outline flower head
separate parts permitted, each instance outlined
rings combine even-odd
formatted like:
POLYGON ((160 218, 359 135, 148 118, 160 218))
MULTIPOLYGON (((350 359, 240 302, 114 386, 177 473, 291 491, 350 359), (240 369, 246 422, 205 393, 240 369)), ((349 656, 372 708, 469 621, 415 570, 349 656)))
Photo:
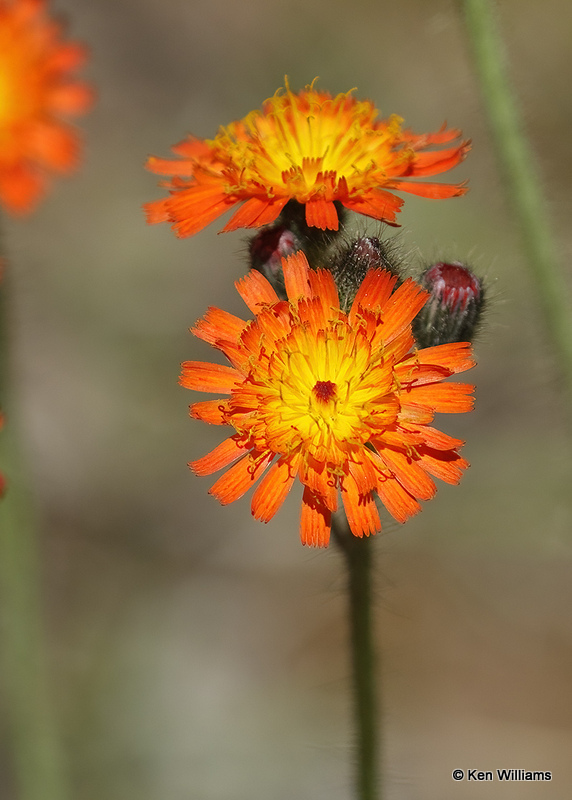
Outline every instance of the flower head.
POLYGON ((145 205, 150 223, 170 221, 180 237, 193 235, 226 211, 245 201, 222 230, 257 227, 273 222, 290 200, 305 205, 307 226, 337 231, 339 224, 336 204, 394 225, 403 201, 391 192, 398 190, 430 198, 444 198, 465 194, 465 186, 408 180, 435 175, 456 166, 466 155, 470 145, 466 141, 442 150, 430 150, 430 146, 447 144, 461 135, 459 131, 442 129, 434 134, 416 135, 402 128, 402 119, 396 115, 378 121, 378 111, 370 101, 359 101, 349 93, 333 96, 317 90, 312 85, 295 95, 287 86, 285 94, 279 92, 243 119, 222 128, 213 140, 203 140, 190 136, 172 149, 179 158, 175 161, 151 157, 146 166, 153 172, 171 177, 164 183, 171 196, 145 205))
POLYGON ((301 520, 302 543, 321 547, 328 544, 331 515, 337 508, 339 492, 354 536, 370 535, 381 529, 374 492, 400 523, 421 510, 418 501, 431 498, 436 490, 431 474, 455 485, 468 464, 456 451, 464 443, 429 426, 436 412, 464 412, 472 409, 471 385, 443 382, 446 377, 473 367, 469 344, 452 344, 415 351, 410 322, 426 301, 427 294, 409 278, 392 294, 397 278, 383 269, 369 270, 347 314, 341 311, 336 286, 329 270, 310 270, 303 252, 282 261, 288 301, 280 301, 273 288, 260 272, 253 270, 235 286, 255 317, 250 323, 214 307, 194 326, 193 333, 223 352, 231 366, 186 361, 182 366, 181 385, 194 390, 225 394, 226 398, 193 403, 190 415, 213 424, 232 426, 236 432, 207 455, 189 465, 197 475, 207 475, 231 465, 209 491, 224 504, 232 503, 260 480, 252 498, 252 514, 266 523, 277 512, 297 477, 304 486, 301 520))
POLYGON ((71 75, 84 61, 85 49, 77 44, 63 42, 61 25, 45 17, 45 0, 0 0, 0 201, 8 211, 18 214, 29 213, 44 192, 49 172, 67 173, 76 168, 79 146, 77 131, 60 118, 84 113, 92 103, 92 92, 86 84, 76 81, 71 75))

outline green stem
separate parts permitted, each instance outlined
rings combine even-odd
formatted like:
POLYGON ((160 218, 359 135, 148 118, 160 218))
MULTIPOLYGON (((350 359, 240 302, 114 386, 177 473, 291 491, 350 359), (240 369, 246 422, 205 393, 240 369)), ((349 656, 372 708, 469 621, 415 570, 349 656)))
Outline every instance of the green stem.
POLYGON ((558 257, 552 237, 546 209, 533 154, 527 142, 516 101, 507 76, 507 57, 494 12, 493 3, 488 0, 460 0, 484 103, 497 150, 497 156, 504 176, 507 193, 520 229, 524 251, 534 278, 542 311, 569 391, 572 396, 572 317, 569 300, 569 288, 558 265, 558 257))
POLYGON ((335 516, 332 526, 333 538, 343 554, 346 562, 348 574, 349 614, 351 641, 355 721, 357 740, 357 762, 356 785, 358 800, 379 800, 378 749, 378 710, 375 681, 376 665, 372 626, 372 541, 366 537, 362 539, 353 537, 343 517, 335 516))
POLYGON ((5 496, 0 499, 0 575, 2 642, 2 690, 7 711, 14 762, 13 779, 18 800, 64 800, 68 797, 48 678, 45 647, 45 636, 41 597, 41 576, 37 529, 31 500, 21 466, 20 451, 17 440, 17 417, 8 391, 9 363, 7 340, 7 283, 4 274, 0 286, 0 395, 3 411, 7 411, 4 428, 0 433, 0 470, 6 479, 7 487, 5 496))

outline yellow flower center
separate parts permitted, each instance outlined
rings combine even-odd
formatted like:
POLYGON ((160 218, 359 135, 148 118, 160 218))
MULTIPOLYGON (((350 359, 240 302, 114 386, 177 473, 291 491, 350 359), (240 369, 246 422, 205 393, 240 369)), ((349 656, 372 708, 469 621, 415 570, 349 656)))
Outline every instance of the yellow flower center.
POLYGON ((249 379, 258 387, 258 409, 244 420, 243 425, 233 420, 235 427, 250 435, 257 447, 284 454, 300 449, 320 461, 327 461, 333 468, 347 462, 348 449, 355 445, 364 444, 376 433, 390 425, 396 420, 399 408, 392 362, 384 359, 382 347, 374 353, 363 329, 352 328, 344 318, 317 332, 296 324, 286 338, 277 342, 270 353, 265 352, 261 338, 261 356, 254 359, 249 379))
POLYGON ((264 112, 254 111, 241 122, 222 128, 216 138, 210 141, 216 159, 225 165, 230 192, 254 185, 267 188, 269 195, 286 193, 304 203, 317 195, 333 200, 343 180, 343 191, 379 186, 387 179, 386 168, 411 158, 411 152, 406 149, 396 151, 395 146, 401 143, 401 118, 395 115, 382 123, 376 123, 377 109, 368 101, 356 101, 346 93, 334 97, 311 90, 299 95, 277 95, 266 103, 264 112))

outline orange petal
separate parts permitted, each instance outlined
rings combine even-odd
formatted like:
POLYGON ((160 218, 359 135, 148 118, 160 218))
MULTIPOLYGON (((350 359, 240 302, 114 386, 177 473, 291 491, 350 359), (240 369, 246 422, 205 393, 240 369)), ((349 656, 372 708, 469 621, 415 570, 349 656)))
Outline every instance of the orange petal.
POLYGON ((321 301, 326 317, 332 309, 339 309, 339 300, 337 288, 332 274, 329 270, 321 269, 308 271, 308 278, 312 294, 321 301))
POLYGON ((170 221, 169 212, 169 204, 170 198, 164 198, 143 204, 143 208, 146 216, 146 223, 153 224, 170 221))
POLYGON ((408 457, 401 451, 386 447, 377 449, 381 460, 397 478, 403 487, 412 495, 416 498, 424 500, 429 500, 435 495, 436 489, 435 484, 422 468, 418 465, 414 459, 408 457))
POLYGON ((291 302, 304 298, 310 298, 312 295, 309 282, 309 266, 308 261, 305 255, 301 250, 294 254, 282 259, 286 293, 291 302))
POLYGON ((451 371, 441 366, 433 365, 422 365, 415 363, 414 359, 410 359, 404 364, 395 365, 395 374, 401 386, 408 384, 412 386, 417 386, 444 380, 452 374, 451 371))
POLYGON ((204 317, 197 322, 191 331, 197 337, 213 345, 219 340, 225 340, 237 342, 240 335, 247 323, 243 320, 230 313, 215 307, 209 307, 204 317))
POLYGON ((391 187, 397 190, 408 192, 408 193, 430 199, 444 199, 464 195, 468 190, 466 182, 456 185, 422 182, 424 183, 391 180, 391 187))
POLYGON ((431 474, 450 484, 458 484, 463 474, 463 471, 469 467, 469 463, 457 453, 453 451, 432 451, 427 448, 420 448, 419 453, 419 462, 424 469, 431 474))
POLYGON ((465 141, 457 146, 446 150, 428 152, 416 154, 408 175, 419 177, 435 175, 453 168, 464 160, 470 149, 470 141, 465 141))
POLYGON ((302 502, 300 533, 301 540, 303 545, 318 547, 326 547, 329 542, 331 524, 331 512, 322 502, 320 498, 313 493, 308 487, 305 487, 302 502))
POLYGON ((246 228, 259 227, 274 222, 286 204, 288 198, 273 200, 263 199, 256 197, 251 198, 237 210, 222 230, 222 232, 229 232, 241 228, 246 228))
POLYGON ((91 87, 83 83, 71 83, 66 85, 62 85, 55 88, 50 92, 48 103, 50 108, 54 113, 71 116, 86 113, 93 104, 94 98, 94 92, 91 87))
POLYGON ((178 143, 171 148, 172 152, 185 158, 189 158, 196 161, 206 158, 210 158, 212 147, 204 140, 189 134, 187 138, 178 143))
POLYGON ((430 295, 409 277, 393 294, 383 309, 383 336, 385 341, 389 342, 405 331, 419 311, 425 304, 430 295))
POLYGON ((0 198, 12 214, 25 214, 31 211, 44 192, 46 184, 45 176, 26 164, 19 164, 13 168, 0 170, 0 198))
POLYGON ((454 438, 440 431, 426 425, 418 426, 407 425, 406 428, 421 437, 424 444, 433 449, 438 450, 454 450, 464 445, 465 441, 454 438))
MULTIPOLYGON (((300 322, 309 331, 311 336, 316 337, 324 336, 319 332, 328 326, 328 321, 335 312, 330 307, 326 310, 319 297, 313 297, 309 299, 302 299, 298 301, 297 311, 300 322)), ((296 337, 297 326, 293 330, 296 337)))
POLYGON ((306 218, 306 224, 310 227, 315 227, 324 230, 338 230, 339 226, 339 221, 337 211, 333 202, 318 198, 320 199, 309 200, 306 204, 305 212, 306 218))
POLYGON ((160 158, 150 155, 144 167, 155 174, 164 175, 175 175, 192 178, 196 170, 196 163, 187 159, 185 160, 181 159, 177 160, 160 158))
POLYGON ((230 393, 245 377, 233 367, 209 363, 187 361, 182 363, 182 373, 179 380, 180 385, 197 391, 230 393))
MULTIPOLYGON (((408 325, 404 330, 389 342, 384 344, 384 354, 386 358, 392 358, 394 363, 398 363, 405 357, 409 355, 416 344, 410 328, 408 325)), ((378 346, 380 342, 383 342, 384 330, 383 326, 379 326, 379 332, 376 331, 372 341, 372 346, 378 346)))
POLYGON ((455 343, 441 345, 417 351, 407 359, 396 365, 395 370, 400 383, 410 382, 415 386, 436 382, 450 375, 467 370, 473 367, 475 363, 471 356, 471 345, 467 343, 455 343))
POLYGON ((376 505, 371 492, 364 494, 360 493, 356 483, 350 474, 343 477, 341 488, 342 499, 348 523, 353 535, 359 537, 368 536, 381 530, 381 524, 376 505))
POLYGON ((243 496, 255 483, 271 462, 275 454, 271 451, 263 455, 250 453, 244 457, 219 478, 208 492, 215 497, 224 505, 231 503, 243 496))
POLYGON ((302 483, 321 499, 326 507, 331 511, 337 510, 337 488, 335 480, 328 471, 324 462, 320 462, 313 458, 307 457, 308 458, 300 463, 300 479, 302 483))
POLYGON ((252 312, 256 314, 266 305, 273 304, 279 302, 279 298, 269 282, 261 273, 253 269, 243 278, 234 282, 235 286, 240 295, 245 303, 252 312))
POLYGON ((472 351, 471 344, 467 342, 460 342, 440 345, 423 349, 417 352, 417 357, 420 363, 425 364, 435 364, 444 366, 453 373, 457 373, 465 371, 475 366, 476 363, 472 357, 472 351))
POLYGON ((61 123, 36 121, 30 144, 30 147, 36 159, 42 164, 52 169, 62 172, 68 172, 77 166, 79 155, 79 139, 76 130, 70 126, 61 123))
POLYGON ((232 392, 232 396, 229 402, 232 414, 248 414, 259 409, 260 401, 260 395, 261 389, 259 385, 245 380, 232 392))
POLYGON ((244 373, 244 375, 248 374, 250 365, 248 361, 248 355, 240 344, 226 340, 218 340, 214 346, 222 352, 227 358, 233 367, 244 373))
MULTIPOLYGON (((257 331, 252 330, 252 336, 256 333, 256 337, 252 340, 258 343, 260 335, 264 335, 266 342, 275 344, 276 340, 281 339, 290 332, 291 326, 288 303, 285 301, 281 301, 258 312, 256 322, 257 331)), ((251 342, 246 329, 241 337, 241 340, 248 348, 247 341, 251 342)), ((254 328, 254 324, 250 327, 254 328)))
POLYGON ((462 132, 458 129, 446 129, 446 122, 437 132, 424 134, 415 134, 409 129, 402 131, 402 138, 409 143, 412 148, 416 150, 423 148, 433 144, 442 144, 447 143, 461 136, 462 132))
POLYGON ((375 310, 385 306, 390 297, 396 282, 398 278, 385 269, 371 269, 367 273, 358 290, 349 313, 349 319, 352 324, 355 322, 356 314, 359 313, 360 308, 375 310))
POLYGON ((87 51, 85 47, 81 45, 73 43, 59 44, 57 49, 50 56, 46 63, 47 69, 62 73, 72 71, 80 67, 85 63, 87 56, 87 51))
POLYGON ((397 479, 391 476, 380 474, 378 481, 377 492, 383 504, 389 512, 398 522, 403 523, 412 516, 416 514, 421 510, 421 506, 406 490, 397 479))
POLYGON ((404 201, 400 198, 388 192, 381 189, 374 189, 359 195, 354 199, 344 199, 341 201, 344 206, 351 210, 379 220, 383 220, 389 224, 395 224, 396 214, 400 209, 404 201))
POLYGON ((407 389, 401 396, 402 404, 425 406, 436 412, 449 413, 461 413, 471 411, 474 406, 474 398, 470 396, 474 389, 474 385, 457 383, 437 383, 407 389))
POLYGON ((377 484, 377 473, 366 453, 364 452, 362 458, 364 459, 360 462, 350 460, 348 463, 348 468, 351 475, 356 484, 360 494, 366 494, 374 489, 377 484))
POLYGON ((218 399, 198 402, 193 404, 189 407, 189 412, 191 417, 204 421, 210 424, 221 425, 228 425, 228 406, 226 401, 218 399))
POLYGON ((195 234, 224 213, 235 204, 238 200, 227 196, 222 186, 218 183, 210 184, 196 184, 187 189, 181 189, 172 195, 168 200, 169 217, 173 223, 173 228, 179 237, 184 238, 195 234))
POLYGON ((409 404, 402 395, 400 399, 401 403, 401 410, 399 414, 398 420, 400 424, 426 425, 434 419, 435 413, 434 409, 409 404))
POLYGON ((253 494, 251 506, 253 517, 264 522, 268 522, 282 505, 295 480, 297 469, 297 458, 289 457, 281 457, 268 471, 253 494))
POLYGON ((227 466, 241 456, 248 452, 249 448, 244 446, 244 439, 236 435, 225 440, 212 451, 203 457, 193 462, 189 463, 189 466, 194 473, 199 476, 203 476, 211 474, 227 466))

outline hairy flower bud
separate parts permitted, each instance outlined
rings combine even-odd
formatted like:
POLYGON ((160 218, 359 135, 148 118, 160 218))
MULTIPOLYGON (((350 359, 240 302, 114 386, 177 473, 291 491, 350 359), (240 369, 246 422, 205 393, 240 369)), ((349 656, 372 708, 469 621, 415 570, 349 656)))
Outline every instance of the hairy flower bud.
POLYGON ((472 341, 479 324, 484 303, 484 294, 483 281, 479 278, 466 266, 459 262, 439 262, 426 269, 419 282, 431 295, 424 307, 413 322, 413 332, 420 347, 428 347, 452 342, 472 341))
POLYGON ((277 225, 264 228, 254 235, 249 244, 250 266, 262 273, 276 289, 284 290, 284 281, 282 271, 282 259, 300 249, 300 242, 292 231, 282 225, 277 225))
MULTIPOLYGON (((390 243, 384 242, 374 237, 359 237, 351 243, 335 257, 330 268, 338 289, 340 300, 340 306, 346 313, 349 309, 355 296, 367 273, 371 269, 384 268, 399 278, 399 267, 395 252, 390 243)), ((402 281, 398 281, 397 286, 402 281)))

